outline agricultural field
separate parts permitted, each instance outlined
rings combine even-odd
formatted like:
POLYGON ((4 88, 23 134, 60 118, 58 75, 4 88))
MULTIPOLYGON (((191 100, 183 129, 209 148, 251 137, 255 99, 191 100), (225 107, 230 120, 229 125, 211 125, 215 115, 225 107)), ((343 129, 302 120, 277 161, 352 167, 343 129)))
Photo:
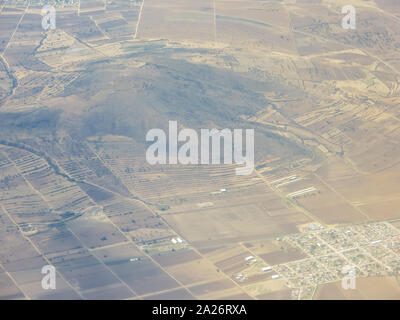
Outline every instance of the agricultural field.
MULTIPOLYGON (((400 52, 400 2, 396 0, 354 0, 357 20, 355 29, 342 28, 343 0, 276 0, 0 0, 0 299, 132 299, 139 300, 232 299, 279 300, 344 299, 400 299, 400 52), (150 143, 146 136, 151 129, 160 129, 172 136, 169 123, 176 120, 179 131, 211 129, 254 130, 254 168, 249 175, 237 175, 243 163, 220 163, 150 163, 147 156, 150 143), (57 286, 53 291, 42 287, 42 267, 55 266, 57 286), (353 268, 357 286, 353 291, 342 288, 347 266, 353 268), (52 27, 46 11, 42 7, 51 6, 56 18, 52 27)), ((164 152, 171 157, 172 139, 164 152)), ((241 152, 251 152, 248 142, 241 152)))

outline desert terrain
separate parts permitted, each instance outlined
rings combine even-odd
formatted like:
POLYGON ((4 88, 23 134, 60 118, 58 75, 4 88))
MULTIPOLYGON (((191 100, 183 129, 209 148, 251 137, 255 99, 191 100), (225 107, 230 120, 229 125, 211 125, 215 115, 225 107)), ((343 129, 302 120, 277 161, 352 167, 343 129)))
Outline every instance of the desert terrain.
POLYGON ((0 299, 400 299, 400 2, 396 0, 86 0, 0 0, 0 299), (255 129, 255 168, 250 176, 235 175, 236 164, 190 165, 150 165, 146 159, 146 133, 153 128, 167 129, 169 120, 177 121, 182 128, 255 129), (43 265, 55 266, 57 274, 57 289, 45 290, 41 287, 43 265), (356 8, 356 29, 343 29, 341 7, 350 4, 356 8), (357 290, 342 289, 343 267, 350 265, 356 269, 357 290), (48 3, 56 9, 56 28, 43 30, 42 7, 48 3))

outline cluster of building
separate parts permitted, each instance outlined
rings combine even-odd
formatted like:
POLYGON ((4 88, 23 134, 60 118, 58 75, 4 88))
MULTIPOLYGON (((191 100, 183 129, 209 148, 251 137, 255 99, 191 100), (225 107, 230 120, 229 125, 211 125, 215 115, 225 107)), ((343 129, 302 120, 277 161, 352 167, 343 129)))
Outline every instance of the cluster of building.
POLYGON ((312 288, 320 284, 342 280, 345 275, 344 270, 349 266, 353 267, 357 277, 397 275, 400 270, 400 230, 388 222, 376 222, 346 227, 328 228, 323 228, 317 225, 307 229, 307 232, 286 236, 280 240, 286 242, 291 246, 301 249, 307 257, 299 260, 273 266, 273 270, 287 281, 288 286, 294 288, 312 288))
POLYGON ((177 238, 172 238, 171 241, 173 244, 177 244, 180 243, 180 244, 184 243, 184 240, 179 237, 175 237, 177 238))

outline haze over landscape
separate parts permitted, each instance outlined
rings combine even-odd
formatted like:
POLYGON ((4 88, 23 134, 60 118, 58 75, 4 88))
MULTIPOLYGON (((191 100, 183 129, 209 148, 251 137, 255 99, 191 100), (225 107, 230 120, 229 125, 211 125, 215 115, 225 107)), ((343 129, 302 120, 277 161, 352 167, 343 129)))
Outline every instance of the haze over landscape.
POLYGON ((400 299, 400 0, 391 0, 0 0, 0 299, 260 299, 400 299), (146 158, 146 134, 156 127, 168 132, 169 121, 177 121, 179 129, 254 129, 255 166, 250 176, 234 174, 238 164, 150 164, 146 158), (57 289, 43 290, 41 269, 46 265, 54 265, 57 275, 57 289), (42 7, 48 3, 56 9, 56 28, 42 29, 42 7), (356 29, 344 29, 342 8, 349 4, 356 9, 356 29), (356 288, 343 288, 344 267, 354 267, 356 288))

